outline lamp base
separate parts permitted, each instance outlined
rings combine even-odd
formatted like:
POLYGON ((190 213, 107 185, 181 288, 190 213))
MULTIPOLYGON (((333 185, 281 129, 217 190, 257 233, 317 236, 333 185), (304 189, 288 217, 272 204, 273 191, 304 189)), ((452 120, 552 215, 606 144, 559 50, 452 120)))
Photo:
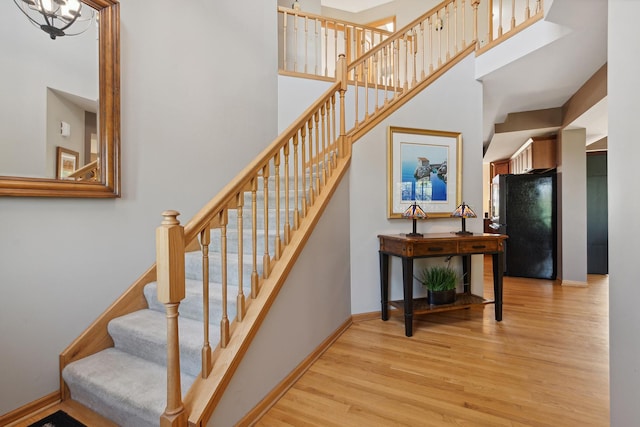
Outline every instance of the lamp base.
POLYGON ((423 237, 423 234, 421 233, 412 233, 414 232, 405 234, 407 237, 423 237))
POLYGON ((461 231, 453 232, 451 233, 458 235, 473 235, 473 233, 468 231, 462 230, 461 231))

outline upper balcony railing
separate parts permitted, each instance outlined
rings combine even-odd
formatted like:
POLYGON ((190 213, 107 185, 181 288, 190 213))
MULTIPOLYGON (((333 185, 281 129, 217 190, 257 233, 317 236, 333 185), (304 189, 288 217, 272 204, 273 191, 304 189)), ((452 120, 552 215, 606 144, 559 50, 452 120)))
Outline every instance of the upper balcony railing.
MULTIPOLYGON (((465 49, 470 38, 475 42, 478 55, 542 18, 543 14, 543 0, 450 0, 441 3, 432 9, 437 11, 433 17, 419 25, 409 25, 412 31, 405 31, 407 27, 397 31, 404 33, 406 49, 421 49, 428 45, 434 48, 432 52, 423 51, 420 60, 431 61, 430 68, 446 60, 451 53, 450 48, 465 49), (477 12, 477 18, 474 17, 474 8, 477 12)), ((335 68, 339 55, 344 54, 349 65, 375 47, 387 41, 394 33, 378 28, 312 14, 279 6, 279 69, 282 74, 300 74, 333 80, 335 76, 335 68)), ((393 52, 389 51, 385 57, 378 58, 379 76, 383 75, 393 60, 393 52)))
POLYGON ((279 6, 278 10, 279 40, 279 67, 281 71, 325 77, 332 81, 336 78, 335 67, 340 54, 344 54, 348 64, 386 39, 393 33, 383 29, 321 16, 279 6))

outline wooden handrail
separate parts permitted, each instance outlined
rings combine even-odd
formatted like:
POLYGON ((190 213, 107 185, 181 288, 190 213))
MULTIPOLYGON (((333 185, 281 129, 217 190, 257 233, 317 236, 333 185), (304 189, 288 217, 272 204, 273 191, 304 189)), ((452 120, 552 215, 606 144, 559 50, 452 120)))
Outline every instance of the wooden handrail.
POLYGON ((99 158, 89 163, 76 170, 72 173, 68 175, 68 177, 79 181, 86 180, 85 175, 91 173, 89 180, 98 180, 99 158))

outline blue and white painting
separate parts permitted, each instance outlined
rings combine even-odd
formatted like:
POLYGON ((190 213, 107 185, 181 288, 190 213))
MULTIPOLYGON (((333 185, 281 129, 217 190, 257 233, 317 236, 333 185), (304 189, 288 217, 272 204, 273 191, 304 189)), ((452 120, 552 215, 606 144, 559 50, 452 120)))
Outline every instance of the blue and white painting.
POLYGON ((449 147, 441 145, 420 144, 407 142, 400 142, 401 176, 401 201, 408 201, 447 202, 447 169, 449 161, 449 147))

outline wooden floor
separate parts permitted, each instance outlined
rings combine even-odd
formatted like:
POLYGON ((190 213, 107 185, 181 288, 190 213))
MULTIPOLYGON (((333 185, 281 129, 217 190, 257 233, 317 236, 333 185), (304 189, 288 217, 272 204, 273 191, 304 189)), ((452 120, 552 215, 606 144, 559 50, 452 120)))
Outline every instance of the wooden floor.
MULTIPOLYGON (((405 338, 403 319, 394 316, 387 323, 378 319, 355 323, 337 341, 255 425, 262 427, 295 426, 368 426, 496 426, 603 427, 609 425, 608 330, 608 276, 589 276, 587 288, 562 287, 551 281, 504 277, 504 321, 496 323, 492 304, 481 309, 424 315, 414 322, 414 337, 405 338)), ((58 409, 64 410, 89 426, 116 426, 71 402, 64 402, 12 425, 25 426, 58 409)), ((491 265, 485 264, 485 298, 492 298, 491 265)))
MULTIPOLYGON (((504 277, 504 321, 496 323, 492 304, 482 309, 423 315, 414 324, 414 337, 405 337, 402 319, 396 317, 384 322, 378 319, 359 322, 350 327, 301 378, 255 425, 264 427, 291 426, 443 426, 450 425, 481 426, 500 426, 601 427, 609 425, 608 304, 608 276, 589 276, 587 288, 565 287, 551 281, 504 277)), ((492 298, 492 285, 485 285, 485 297, 492 298)), ((491 283, 490 277, 485 275, 485 283, 491 283)), ((485 266, 486 274, 491 272, 490 266, 485 266)))

